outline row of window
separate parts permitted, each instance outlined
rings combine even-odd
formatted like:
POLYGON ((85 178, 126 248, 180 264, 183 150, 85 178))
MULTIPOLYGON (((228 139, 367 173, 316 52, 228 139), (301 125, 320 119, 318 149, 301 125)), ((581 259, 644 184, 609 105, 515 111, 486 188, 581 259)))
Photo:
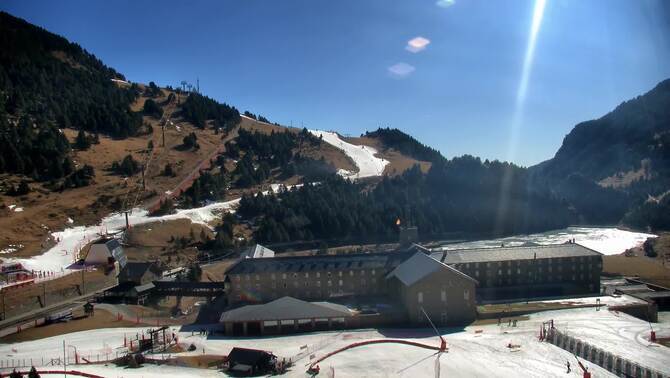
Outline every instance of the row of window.
MULTIPOLYGON (((514 270, 510 268, 505 269, 497 269, 497 276, 506 275, 510 276, 513 274, 522 275, 522 268, 517 268, 514 270)), ((539 266, 532 269, 523 269, 524 273, 528 272, 527 273, 528 276, 531 276, 534 272, 538 274, 545 274, 545 267, 539 266)), ((589 263, 586 269, 582 264, 578 267, 573 265, 571 270, 574 272, 578 271, 582 272, 585 270, 591 271, 593 266, 589 263)), ((470 270, 464 269, 463 272, 467 274, 476 278, 480 277, 480 269, 470 270)), ((495 271, 491 270, 485 270, 481 275, 487 274, 491 276, 495 274, 495 271)), ((550 273, 554 272, 554 268, 551 265, 546 267, 546 272, 550 273)), ((563 266, 560 265, 556 267, 555 271, 559 272, 563 272, 563 266)))
POLYGON ((581 262, 590 264, 599 261, 599 256, 578 256, 580 257, 560 258, 549 258, 530 260, 514 260, 486 262, 478 262, 458 264, 454 264, 455 269, 475 267, 476 268, 485 267, 489 268, 494 267, 504 267, 502 266, 510 267, 513 265, 517 266, 533 264, 540 265, 552 265, 555 263, 560 264, 564 264, 567 262, 576 263, 581 262))
MULTIPOLYGON (((271 288, 276 289, 277 287, 281 287, 286 288, 290 286, 297 288, 301 286, 306 287, 310 287, 310 281, 303 281, 302 284, 298 281, 293 281, 291 286, 288 282, 277 283, 276 281, 272 281, 270 285, 271 288)), ((373 280, 367 281, 364 277, 358 281, 354 282, 348 280, 349 286, 354 287, 357 285, 363 286, 363 287, 368 285, 368 282, 372 286, 377 286, 379 281, 373 280)), ((261 286, 260 282, 253 284, 249 282, 245 282, 238 285, 249 290, 252 286, 260 290, 261 286)), ((333 285, 333 280, 325 280, 325 286, 332 287, 333 285)), ((345 280, 337 280, 337 286, 344 286, 345 280)), ((314 287, 322 287, 322 281, 315 281, 314 287)))
POLYGON ((583 281, 586 279, 593 278, 598 276, 594 274, 592 278, 591 275, 582 273, 578 275, 576 274, 566 274, 565 276, 559 273, 555 275, 551 274, 536 275, 533 277, 530 273, 527 280, 526 278, 520 276, 510 277, 496 277, 498 278, 484 277, 479 280, 480 287, 485 287, 489 285, 511 285, 515 284, 518 285, 534 283, 540 284, 543 283, 571 281, 583 281))
MULTIPOLYGON (((447 302, 447 293, 446 289, 443 288, 440 293, 440 298, 442 303, 443 302, 446 306, 447 302)), ((418 291, 420 292, 417 292, 417 302, 419 305, 423 304, 424 300, 424 294, 422 291, 418 291)), ((470 305, 469 304, 470 296, 469 289, 468 291, 467 289, 463 291, 464 300, 466 301, 466 306, 470 305)))
MULTIPOLYGON (((294 279, 301 277, 310 278, 310 272, 298 273, 282 273, 281 278, 285 280, 290 277, 294 279)), ((348 276, 352 277, 356 275, 366 276, 366 270, 348 270, 348 276)), ((344 271, 339 271, 335 272, 325 272, 325 277, 331 277, 335 276, 342 277, 345 275, 344 271)), ((270 278, 275 281, 279 275, 275 273, 271 273, 270 278)), ((315 278, 320 278, 323 273, 318 271, 314 273, 315 278)), ((244 274, 244 279, 248 281, 251 280, 251 274, 244 274)), ((369 275, 376 276, 376 270, 374 269, 369 270, 369 275)), ((242 275, 235 275, 235 278, 239 283, 242 279, 242 275)), ((258 281, 262 278, 259 274, 255 274, 254 279, 258 281)))

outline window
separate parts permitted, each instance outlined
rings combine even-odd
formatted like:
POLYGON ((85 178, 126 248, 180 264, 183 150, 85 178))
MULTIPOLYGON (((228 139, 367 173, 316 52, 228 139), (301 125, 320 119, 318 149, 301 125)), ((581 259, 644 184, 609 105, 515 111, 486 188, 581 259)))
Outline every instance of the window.
POLYGON ((283 288, 286 289, 287 287, 287 283, 284 282, 283 284, 283 288))
POLYGON ((417 295, 417 300, 419 304, 423 303, 423 292, 418 292, 417 295))
POLYGON ((464 290, 464 299, 467 301, 469 301, 470 297, 469 294, 469 290, 464 290))
POLYGON ((372 269, 371 272, 372 275, 374 276, 376 273, 375 269, 372 269))
POLYGON ((365 271, 363 270, 361 270, 360 273, 361 276, 364 276, 365 275, 365 271))
POLYGON ((283 279, 286 279, 287 278, 287 274, 285 273, 283 273, 282 276, 283 279))
POLYGON ((447 296, 446 289, 442 289, 441 292, 441 298, 442 302, 446 302, 447 300, 447 296))
POLYGON ((328 279, 327 284, 330 288, 332 285, 332 281, 330 280, 329 281, 328 279))
POLYGON ((320 272, 316 272, 316 277, 319 278, 320 278, 320 272))
POLYGON ((361 279, 361 284, 362 286, 366 286, 366 280, 365 279, 361 279))
POLYGON ((238 282, 242 281, 241 280, 241 277, 239 276, 235 276, 235 280, 238 282))
POLYGON ((293 273, 293 277, 294 279, 297 278, 298 274, 297 276, 297 273, 293 273))
POLYGON ((317 287, 321 287, 321 281, 317 281, 316 284, 317 287))
POLYGON ((520 268, 517 268, 517 274, 521 274, 521 272, 520 268))
POLYGON ((255 280, 257 281, 260 280, 260 277, 257 273, 255 276, 255 280))
POLYGON ((304 277, 307 278, 309 278, 309 273, 307 272, 306 271, 304 277))
POLYGON ((339 277, 342 277, 343 276, 343 272, 341 271, 339 271, 338 274, 339 277))
POLYGON ((350 270, 349 273, 350 276, 353 276, 354 274, 353 270, 350 270))
POLYGON ((343 286, 343 280, 339 280, 339 286, 343 286))
POLYGON ((307 281, 305 281, 304 284, 305 287, 309 287, 309 282, 307 281))
POLYGON ((275 273, 272 273, 271 275, 271 279, 274 280, 276 279, 276 277, 275 273))
POLYGON ((329 272, 331 271, 327 272, 327 276, 330 277, 331 277, 331 272, 329 272))
POLYGON ((299 287, 298 286, 298 282, 296 281, 293 282, 295 288, 299 287))
POLYGON ((250 280, 250 275, 248 274, 246 274, 245 277, 246 280, 250 280))

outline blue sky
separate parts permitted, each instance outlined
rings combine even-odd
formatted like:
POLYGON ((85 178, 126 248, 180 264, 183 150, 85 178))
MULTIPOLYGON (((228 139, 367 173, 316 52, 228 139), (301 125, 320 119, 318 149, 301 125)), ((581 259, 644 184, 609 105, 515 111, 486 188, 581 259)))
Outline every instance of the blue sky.
POLYGON ((536 29, 534 52, 529 62, 527 56, 536 1, 442 0, 322 0, 150 1, 55 1, 3 0, 0 8, 78 43, 131 80, 177 86, 183 79, 194 83, 199 78, 202 93, 283 124, 331 130, 354 135, 383 126, 400 128, 451 157, 469 153, 483 158, 509 160, 527 167, 552 157, 566 135, 576 123, 601 116, 625 100, 644 93, 660 81, 670 77, 670 2, 646 0, 548 0, 536 29), (519 96, 524 68, 527 72, 526 96, 519 96))

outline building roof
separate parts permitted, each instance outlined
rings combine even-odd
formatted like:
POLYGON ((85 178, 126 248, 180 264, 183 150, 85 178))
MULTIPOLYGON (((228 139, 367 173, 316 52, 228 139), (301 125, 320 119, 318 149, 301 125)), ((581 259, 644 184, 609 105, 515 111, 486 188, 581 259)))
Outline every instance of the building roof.
POLYGON ((241 256, 243 258, 270 258, 275 256, 275 252, 272 250, 259 244, 253 246, 248 248, 241 256))
POLYGON ((241 364, 251 366, 258 366, 267 363, 274 355, 268 352, 260 350, 235 347, 228 353, 228 360, 233 364, 241 364))
POLYGON ((132 289, 131 290, 136 292, 137 294, 141 294, 145 292, 148 292, 154 289, 155 287, 156 286, 152 283, 150 281, 149 283, 142 285, 136 286, 132 289))
POLYGON ((334 318, 349 317, 353 314, 344 306, 334 304, 325 302, 307 302, 291 297, 286 296, 268 303, 260 305, 248 305, 227 311, 223 312, 220 318, 221 322, 265 321, 278 320, 312 319, 317 318, 334 318))
POLYGON ((601 256, 602 254, 596 251, 575 243, 568 244, 544 245, 510 247, 449 250, 432 253, 432 257, 446 264, 455 264, 477 262, 485 262, 515 260, 525 260, 555 258, 593 256, 601 256))
POLYGON ((422 252, 417 252, 408 259, 399 265, 392 271, 388 274, 386 278, 396 277, 406 286, 411 286, 424 278, 441 269, 450 271, 457 275, 472 281, 476 281, 471 277, 429 256, 422 252))
POLYGON ((384 253, 364 253, 333 255, 320 255, 281 257, 277 257, 270 259, 242 259, 230 268, 226 274, 244 274, 264 272, 298 272, 355 269, 392 269, 410 256, 412 254, 405 252, 386 252, 384 253))
POLYGON ((137 278, 141 278, 148 270, 152 270, 153 273, 155 273, 154 268, 155 270, 154 263, 150 262, 128 262, 122 270, 126 275, 129 279, 137 278))

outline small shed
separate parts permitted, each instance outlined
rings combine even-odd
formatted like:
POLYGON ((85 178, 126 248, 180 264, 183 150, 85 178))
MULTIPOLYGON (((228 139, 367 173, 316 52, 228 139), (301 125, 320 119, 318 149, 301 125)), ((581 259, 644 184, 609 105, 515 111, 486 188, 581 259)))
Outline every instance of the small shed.
POLYGON ((276 356, 269 352, 261 350, 234 347, 228 355, 228 372, 243 375, 255 375, 264 374, 270 372, 274 369, 276 362, 276 356))
POLYGON ((113 238, 104 238, 99 240, 98 240, 91 244, 88 252, 84 260, 84 264, 95 265, 106 265, 113 261, 117 261, 122 269, 127 264, 127 258, 119 241, 113 238))

